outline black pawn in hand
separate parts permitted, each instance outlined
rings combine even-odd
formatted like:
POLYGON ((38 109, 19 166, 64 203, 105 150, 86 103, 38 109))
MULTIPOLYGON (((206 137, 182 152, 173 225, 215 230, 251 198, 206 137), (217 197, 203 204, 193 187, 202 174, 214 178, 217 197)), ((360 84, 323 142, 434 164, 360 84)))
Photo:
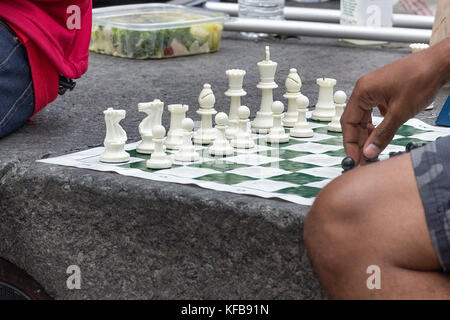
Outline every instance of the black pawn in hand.
POLYGON ((347 156, 342 160, 341 164, 343 171, 343 173, 348 171, 354 168, 355 166, 355 162, 353 158, 347 156))
POLYGON ((417 148, 419 147, 417 143, 413 141, 412 141, 408 143, 405 148, 405 151, 408 152, 412 151, 412 150, 417 148))

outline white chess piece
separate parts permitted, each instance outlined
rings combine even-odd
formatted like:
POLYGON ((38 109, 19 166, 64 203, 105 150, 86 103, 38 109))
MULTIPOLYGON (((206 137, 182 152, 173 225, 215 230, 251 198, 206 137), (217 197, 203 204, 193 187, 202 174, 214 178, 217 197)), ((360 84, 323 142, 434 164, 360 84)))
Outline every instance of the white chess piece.
POLYGON ((412 53, 414 53, 422 51, 427 49, 431 46, 429 44, 423 43, 413 43, 409 45, 409 49, 410 48, 412 53))
POLYGON ((290 131, 290 136, 293 137, 302 138, 306 138, 313 137, 314 133, 312 129, 310 127, 307 121, 306 116, 307 107, 309 106, 309 100, 306 96, 302 95, 297 99, 298 109, 298 118, 296 123, 294 127, 290 131))
POLYGON ((166 132, 165 128, 161 125, 156 125, 153 128, 152 134, 153 132, 154 151, 151 155, 150 159, 146 163, 147 168, 154 169, 161 169, 170 168, 172 165, 172 161, 165 152, 163 147, 164 137, 166 132))
POLYGON ((197 112, 201 117, 201 127, 196 132, 193 139, 194 143, 199 144, 209 144, 213 142, 216 137, 216 129, 212 127, 212 116, 218 112, 214 108, 215 101, 215 97, 210 84, 204 84, 203 89, 200 94, 198 100, 200 107, 197 112))
POLYGON ((344 91, 338 91, 334 94, 334 98, 336 109, 336 114, 328 125, 328 131, 337 132, 342 132, 341 124, 340 123, 340 119, 344 111, 345 105, 346 107, 346 102, 347 96, 344 91))
POLYGON ((283 121, 282 119, 283 126, 292 128, 297 121, 298 115, 298 109, 296 100, 302 95, 300 91, 302 86, 301 79, 296 68, 291 68, 288 76, 285 82, 286 89, 286 93, 282 96, 288 100, 288 107, 287 111, 284 116, 283 121))
POLYGON ((238 130, 239 119, 238 114, 238 110, 241 105, 241 97, 247 94, 243 89, 243 81, 246 71, 239 69, 231 69, 226 71, 229 83, 229 88, 224 94, 230 97, 230 109, 229 113, 228 126, 226 130, 226 137, 231 140, 234 137, 238 130))
POLYGON ((188 105, 176 104, 168 105, 168 109, 171 114, 170 126, 165 143, 167 149, 174 150, 178 150, 183 142, 183 134, 184 130, 182 128, 182 120, 186 118, 186 113, 189 109, 188 105))
POLYGON ((127 135, 119 123, 121 120, 125 118, 126 112, 125 110, 114 110, 113 108, 109 108, 104 111, 106 127, 106 135, 104 141, 105 150, 100 157, 101 162, 111 163, 115 163, 126 162, 130 160, 130 156, 124 149, 125 144, 127 139, 127 135))
POLYGON ((257 113, 256 117, 253 121, 251 126, 252 132, 259 133, 268 133, 270 129, 273 125, 273 121, 271 108, 273 101, 273 90, 279 86, 275 83, 274 78, 277 67, 277 63, 270 60, 270 55, 269 46, 265 46, 265 60, 261 61, 257 64, 260 76, 260 81, 257 85, 257 88, 262 90, 262 96, 260 109, 257 113))
POLYGON ((238 131, 235 136, 230 143, 232 147, 239 149, 252 149, 255 145, 254 140, 253 142, 251 131, 248 130, 248 125, 250 113, 249 107, 245 106, 240 106, 238 110, 239 122, 239 126, 238 131))
POLYGON ((282 125, 282 119, 284 108, 284 104, 280 101, 276 101, 272 103, 273 121, 273 126, 265 137, 265 141, 272 144, 285 143, 289 142, 290 137, 285 131, 284 127, 282 125))
POLYGON ((335 107, 333 97, 334 90, 333 89, 336 84, 336 80, 329 78, 320 78, 316 80, 319 87, 319 92, 318 101, 314 110, 311 117, 313 120, 324 121, 331 121, 335 114, 335 107))
POLYGON ((181 145, 178 151, 174 156, 175 160, 182 162, 192 162, 200 160, 200 155, 195 151, 195 147, 192 143, 192 131, 194 127, 194 121, 190 118, 186 118, 182 120, 183 140, 181 145))
POLYGON ((160 99, 156 99, 151 102, 147 103, 139 103, 138 108, 139 112, 145 112, 147 115, 139 125, 139 132, 143 141, 137 146, 136 151, 143 154, 151 154, 154 150, 154 144, 152 140, 152 128, 157 125, 161 125, 161 121, 164 103, 159 100, 160 99))
POLYGON ((234 154, 234 149, 226 138, 225 132, 227 125, 228 121, 228 117, 225 113, 221 112, 216 115, 215 119, 217 131, 217 136, 212 145, 208 149, 209 154, 216 156, 224 156, 234 154))

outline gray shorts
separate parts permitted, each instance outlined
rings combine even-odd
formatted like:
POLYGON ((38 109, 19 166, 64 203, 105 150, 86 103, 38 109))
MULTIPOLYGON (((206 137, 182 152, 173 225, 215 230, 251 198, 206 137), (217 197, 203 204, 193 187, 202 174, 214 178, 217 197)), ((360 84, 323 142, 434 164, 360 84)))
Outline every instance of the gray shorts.
POLYGON ((434 142, 430 143, 423 147, 416 149, 411 152, 411 156, 417 182, 420 194, 425 211, 426 219, 431 238, 442 267, 445 272, 450 272, 450 136, 439 138, 434 142))

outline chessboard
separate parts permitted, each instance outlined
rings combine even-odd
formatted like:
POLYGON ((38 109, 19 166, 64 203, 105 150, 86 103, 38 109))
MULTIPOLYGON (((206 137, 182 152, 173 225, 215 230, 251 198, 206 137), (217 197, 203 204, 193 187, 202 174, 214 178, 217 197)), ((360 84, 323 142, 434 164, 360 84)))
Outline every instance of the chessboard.
MULTIPOLYGON (((111 164, 100 162, 100 156, 105 148, 99 147, 58 157, 39 160, 39 162, 116 173, 127 176, 170 183, 189 184, 208 189, 267 198, 279 199, 303 205, 311 205, 319 191, 333 179, 342 174, 341 161, 345 156, 342 134, 327 131, 327 123, 309 120, 308 122, 315 133, 312 138, 291 138, 287 144, 269 144, 264 141, 265 134, 252 134, 256 146, 251 149, 235 149, 234 154, 226 157, 211 156, 207 151, 207 146, 195 145, 195 149, 202 156, 198 162, 178 162, 173 159, 174 152, 167 151, 174 163, 170 169, 153 170, 146 167, 146 162, 151 156, 135 152, 139 142, 127 144, 124 149, 131 155, 130 161, 125 163, 111 164)), ((380 156, 380 160, 388 159, 390 152, 404 151, 407 143, 413 141, 420 145, 431 142, 442 136, 450 135, 450 129, 429 125, 417 119, 411 119, 400 128, 392 141, 380 156)), ((382 118, 372 117, 375 125, 381 122, 382 118)), ((312 112, 308 112, 307 117, 310 118, 312 112)))

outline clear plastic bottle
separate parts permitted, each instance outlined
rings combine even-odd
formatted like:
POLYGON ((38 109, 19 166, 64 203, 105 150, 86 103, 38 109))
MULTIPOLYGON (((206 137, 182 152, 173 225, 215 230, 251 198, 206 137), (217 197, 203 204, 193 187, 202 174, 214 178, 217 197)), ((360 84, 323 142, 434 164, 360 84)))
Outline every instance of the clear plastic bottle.
MULTIPOLYGON (((283 12, 285 4, 285 0, 238 0, 239 8, 238 14, 240 18, 249 18, 279 20, 284 20, 284 14, 283 12)), ((268 34, 243 32, 242 35, 253 38, 268 36, 266 35, 268 34)))

